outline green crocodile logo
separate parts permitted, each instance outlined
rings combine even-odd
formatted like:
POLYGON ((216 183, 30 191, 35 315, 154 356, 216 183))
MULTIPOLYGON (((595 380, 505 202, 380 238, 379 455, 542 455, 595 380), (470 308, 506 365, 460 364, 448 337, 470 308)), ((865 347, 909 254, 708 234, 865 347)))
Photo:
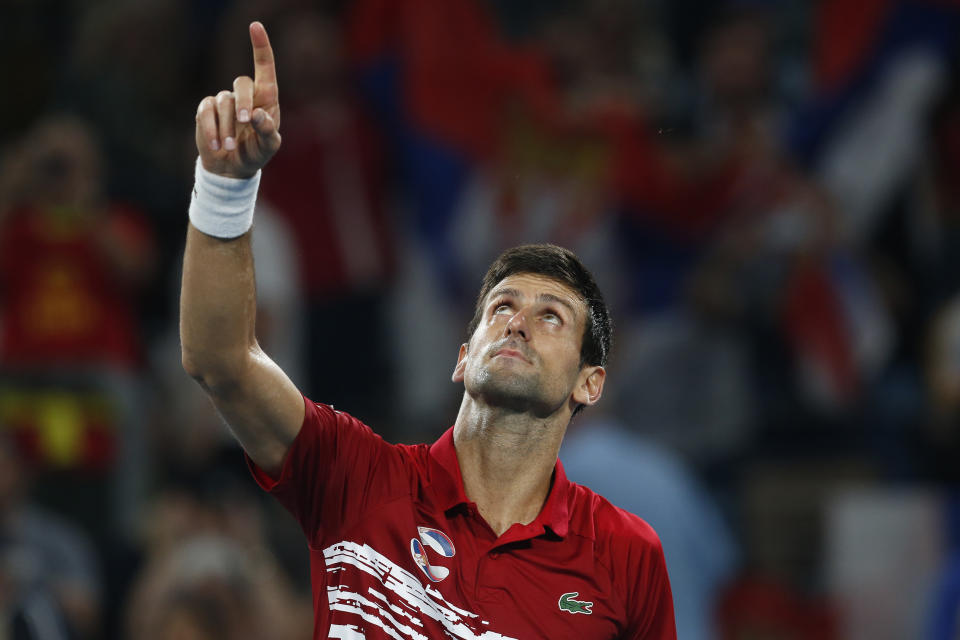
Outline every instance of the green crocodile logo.
POLYGON ((588 615, 592 613, 591 608, 594 602, 580 601, 575 599, 579 594, 579 592, 570 592, 562 595, 558 602, 559 609, 575 614, 580 613, 588 615))

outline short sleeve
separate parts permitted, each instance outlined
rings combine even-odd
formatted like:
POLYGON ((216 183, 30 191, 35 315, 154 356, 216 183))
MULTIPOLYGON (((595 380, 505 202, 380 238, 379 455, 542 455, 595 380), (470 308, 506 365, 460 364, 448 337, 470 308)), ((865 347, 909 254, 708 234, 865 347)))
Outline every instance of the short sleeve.
POLYGON ((345 525, 360 517, 365 510, 410 490, 410 473, 399 448, 386 442, 359 420, 328 405, 315 403, 304 397, 306 416, 299 432, 286 455, 278 477, 272 477, 247 457, 247 464, 258 485, 277 499, 298 521, 312 547, 319 546, 326 537, 335 535, 345 525))
POLYGON ((630 609, 632 614, 629 631, 624 637, 625 640, 676 640, 676 626, 673 605, 673 598, 666 567, 664 554, 659 539, 655 537, 654 544, 648 545, 640 554, 639 562, 635 566, 634 578, 630 592, 633 605, 630 609))

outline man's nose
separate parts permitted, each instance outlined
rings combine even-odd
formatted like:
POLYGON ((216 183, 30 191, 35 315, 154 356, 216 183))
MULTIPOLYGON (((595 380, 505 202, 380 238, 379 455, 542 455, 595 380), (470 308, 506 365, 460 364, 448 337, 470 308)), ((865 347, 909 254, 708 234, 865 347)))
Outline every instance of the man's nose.
POLYGON ((519 335, 522 339, 527 340, 528 338, 528 329, 526 317, 526 312, 524 309, 520 309, 509 320, 505 328, 505 335, 519 335))

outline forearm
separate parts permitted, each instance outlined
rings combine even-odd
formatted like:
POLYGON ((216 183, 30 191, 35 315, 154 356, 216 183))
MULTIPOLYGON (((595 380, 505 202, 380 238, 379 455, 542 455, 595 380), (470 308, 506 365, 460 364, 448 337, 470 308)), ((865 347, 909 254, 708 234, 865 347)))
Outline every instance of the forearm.
POLYGON ((232 377, 236 377, 256 345, 255 334, 256 297, 253 259, 249 232, 232 239, 215 238, 204 234, 190 223, 188 232, 183 267, 180 307, 180 330, 183 364, 188 373, 210 387, 228 383, 232 377))

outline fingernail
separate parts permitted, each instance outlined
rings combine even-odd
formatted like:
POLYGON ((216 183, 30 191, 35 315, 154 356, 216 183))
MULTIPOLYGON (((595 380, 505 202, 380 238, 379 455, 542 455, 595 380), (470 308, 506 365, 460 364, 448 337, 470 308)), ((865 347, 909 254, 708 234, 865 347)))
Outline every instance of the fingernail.
POLYGON ((232 137, 227 137, 224 141, 224 148, 227 150, 234 150, 236 147, 236 140, 232 137))
POLYGON ((210 146, 213 151, 218 151, 220 146, 218 140, 215 139, 210 141, 210 146))
POLYGON ((249 111, 246 109, 240 109, 238 116, 238 120, 241 122, 249 122, 249 111))

